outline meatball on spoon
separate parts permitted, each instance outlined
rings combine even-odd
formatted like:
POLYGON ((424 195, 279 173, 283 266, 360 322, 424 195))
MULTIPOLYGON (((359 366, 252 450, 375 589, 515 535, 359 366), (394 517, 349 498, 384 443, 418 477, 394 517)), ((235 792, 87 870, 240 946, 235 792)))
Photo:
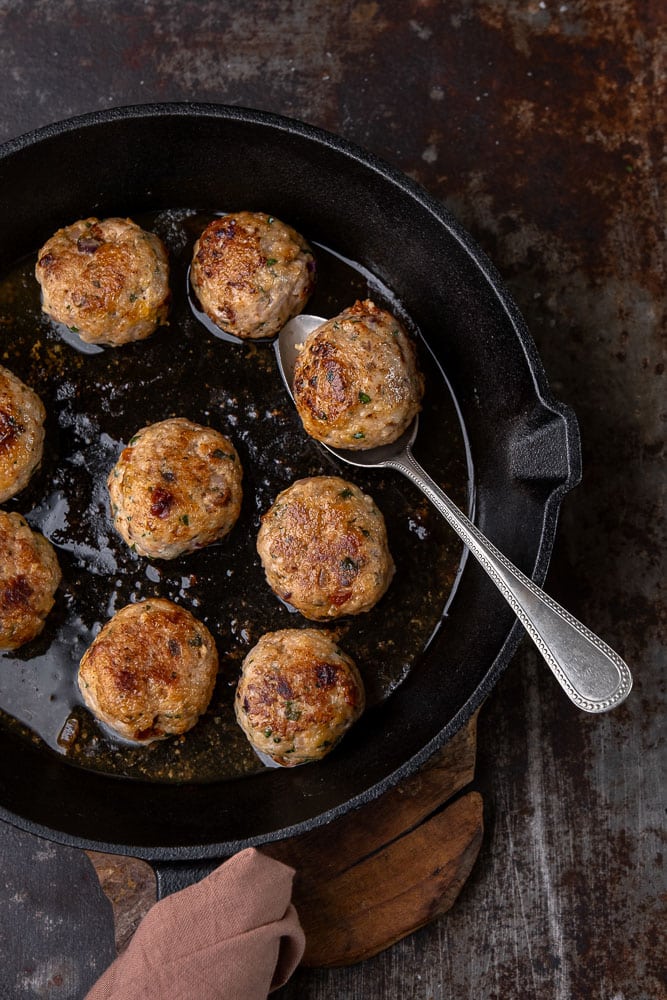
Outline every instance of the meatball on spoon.
MULTIPOLYGON (((490 577, 512 608, 567 694, 579 708, 592 713, 607 711, 624 701, 633 686, 628 666, 612 649, 547 595, 505 557, 457 507, 416 461, 411 450, 418 430, 418 416, 412 423, 396 442, 364 450, 337 449, 323 444, 334 456, 351 465, 395 469, 402 473, 420 489, 447 521, 490 577)), ((308 336, 327 320, 302 314, 287 322, 275 344, 279 369, 292 399, 295 367, 299 351, 308 336)))

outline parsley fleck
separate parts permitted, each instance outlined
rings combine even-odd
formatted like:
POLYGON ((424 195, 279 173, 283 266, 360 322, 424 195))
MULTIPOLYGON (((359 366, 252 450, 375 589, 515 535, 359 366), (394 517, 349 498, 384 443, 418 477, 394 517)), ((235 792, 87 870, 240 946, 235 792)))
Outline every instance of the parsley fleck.
POLYGON ((287 700, 285 707, 285 716, 288 720, 293 721, 297 721, 301 714, 301 710, 295 705, 293 701, 287 700))

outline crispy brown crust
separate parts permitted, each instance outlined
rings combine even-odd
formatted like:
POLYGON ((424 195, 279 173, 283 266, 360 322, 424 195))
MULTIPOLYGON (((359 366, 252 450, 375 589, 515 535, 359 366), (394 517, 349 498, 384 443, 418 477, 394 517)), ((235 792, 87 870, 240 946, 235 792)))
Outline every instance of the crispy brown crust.
POLYGON ((151 742, 188 731, 207 708, 213 692, 218 666, 218 656, 213 638, 207 628, 188 611, 165 599, 153 598, 123 608, 107 623, 83 656, 79 667, 78 682, 85 703, 98 718, 125 739, 141 743, 151 742))
POLYGON ((46 415, 44 407, 38 395, 7 369, 0 365, 0 504, 25 488, 42 459, 45 432, 43 425, 46 415))
POLYGON ((414 345, 398 320, 369 300, 357 302, 312 332, 306 340, 295 365, 294 392, 296 406, 306 431, 310 436, 333 447, 361 450, 393 442, 404 432, 420 409, 425 382, 418 368, 414 345))
POLYGON ((16 513, 0 512, 0 650, 15 649, 34 639, 41 631, 54 603, 54 596, 61 579, 61 572, 55 552, 50 544, 41 534, 32 531, 22 516, 16 513))
POLYGON ((313 629, 267 632, 245 658, 235 697, 235 709, 237 720, 253 746, 283 766, 292 766, 325 757, 364 710, 365 701, 363 683, 353 660, 343 652, 326 632, 313 629))
POLYGON ((161 240, 154 234, 143 230, 130 219, 110 218, 101 221, 91 216, 57 231, 39 251, 35 274, 41 286, 43 310, 55 320, 67 326, 87 342, 118 346, 150 336, 167 319, 170 295, 168 257, 161 240))
POLYGON ((191 269, 191 281, 203 310, 213 322, 222 329, 241 338, 263 338, 272 336, 292 317, 302 310, 313 289, 315 281, 315 265, 311 248, 296 231, 279 220, 263 213, 237 212, 216 219, 208 225, 195 244, 191 269))
POLYGON ((316 621, 365 612, 371 609, 385 593, 394 574, 395 568, 388 546, 384 518, 372 500, 353 484, 339 477, 322 476, 299 480, 279 495, 269 511, 263 515, 257 545, 268 583, 277 595, 297 608, 305 617, 316 621))
POLYGON ((184 418, 172 418, 140 429, 123 451, 107 479, 114 526, 124 540, 140 554, 151 558, 170 559, 205 546, 223 537, 231 530, 239 515, 242 499, 242 469, 238 455, 232 443, 215 429, 196 424, 184 418))

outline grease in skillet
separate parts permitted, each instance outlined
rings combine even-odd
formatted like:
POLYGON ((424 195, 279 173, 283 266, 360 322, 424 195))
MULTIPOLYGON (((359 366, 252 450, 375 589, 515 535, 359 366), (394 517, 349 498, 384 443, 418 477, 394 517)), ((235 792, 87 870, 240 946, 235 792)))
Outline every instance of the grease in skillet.
MULTIPOLYGON (((190 308, 187 277, 194 243, 214 215, 182 209, 135 217, 144 229, 156 231, 170 251, 173 298, 169 324, 144 341, 88 355, 74 349, 41 311, 39 289, 33 277, 35 255, 21 261, 0 280, 0 317, 3 350, 0 360, 37 391, 45 403, 47 444, 42 465, 20 497, 7 502, 8 509, 24 511, 31 526, 41 530, 57 550, 64 578, 42 635, 15 653, 0 656, 0 725, 20 730, 26 739, 39 740, 81 767, 158 781, 210 781, 242 776, 263 768, 234 719, 233 696, 243 658, 263 633, 301 625, 304 621, 270 592, 254 545, 261 518, 279 492, 301 477, 341 474, 334 460, 305 434, 266 344, 225 342, 210 334, 190 308), (216 686, 208 709, 190 733, 144 747, 120 746, 88 715, 76 686, 78 661, 106 621, 122 606, 153 595, 170 599, 191 611, 216 637, 222 655, 216 686), (137 427, 175 416, 213 427, 234 442, 244 469, 244 499, 235 529, 219 542, 181 558, 151 563, 131 552, 112 527, 105 479, 137 427)), ((461 558, 461 546, 418 491, 389 473, 358 470, 354 484, 373 497, 384 515, 397 572, 389 591, 371 614, 338 620, 328 631, 356 662, 363 677, 369 713, 362 724, 372 724, 372 707, 391 695, 413 668, 436 630, 447 626, 445 612, 461 558)), ((468 473, 464 440, 454 402, 440 370, 425 349, 419 359, 427 381, 419 444, 420 458, 460 503, 465 503, 468 473)), ((309 306, 318 315, 333 316, 356 299, 370 298, 399 317, 412 333, 417 333, 390 290, 360 266, 314 243, 319 278, 309 306)))

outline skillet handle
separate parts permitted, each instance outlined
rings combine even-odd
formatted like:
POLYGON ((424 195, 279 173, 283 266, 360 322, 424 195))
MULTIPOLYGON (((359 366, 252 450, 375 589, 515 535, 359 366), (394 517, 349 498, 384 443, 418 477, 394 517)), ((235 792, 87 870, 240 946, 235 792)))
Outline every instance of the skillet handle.
POLYGON ((226 858, 213 858, 208 861, 187 862, 155 861, 150 862, 156 877, 157 899, 162 899, 200 881, 215 870, 226 858))
POLYGON ((567 694, 579 708, 592 713, 606 712, 624 701, 632 688, 632 677, 626 664, 612 649, 546 594, 503 555, 456 506, 421 467, 408 448, 397 458, 386 460, 383 464, 403 473, 423 492, 445 518, 488 574, 512 608, 567 694))

